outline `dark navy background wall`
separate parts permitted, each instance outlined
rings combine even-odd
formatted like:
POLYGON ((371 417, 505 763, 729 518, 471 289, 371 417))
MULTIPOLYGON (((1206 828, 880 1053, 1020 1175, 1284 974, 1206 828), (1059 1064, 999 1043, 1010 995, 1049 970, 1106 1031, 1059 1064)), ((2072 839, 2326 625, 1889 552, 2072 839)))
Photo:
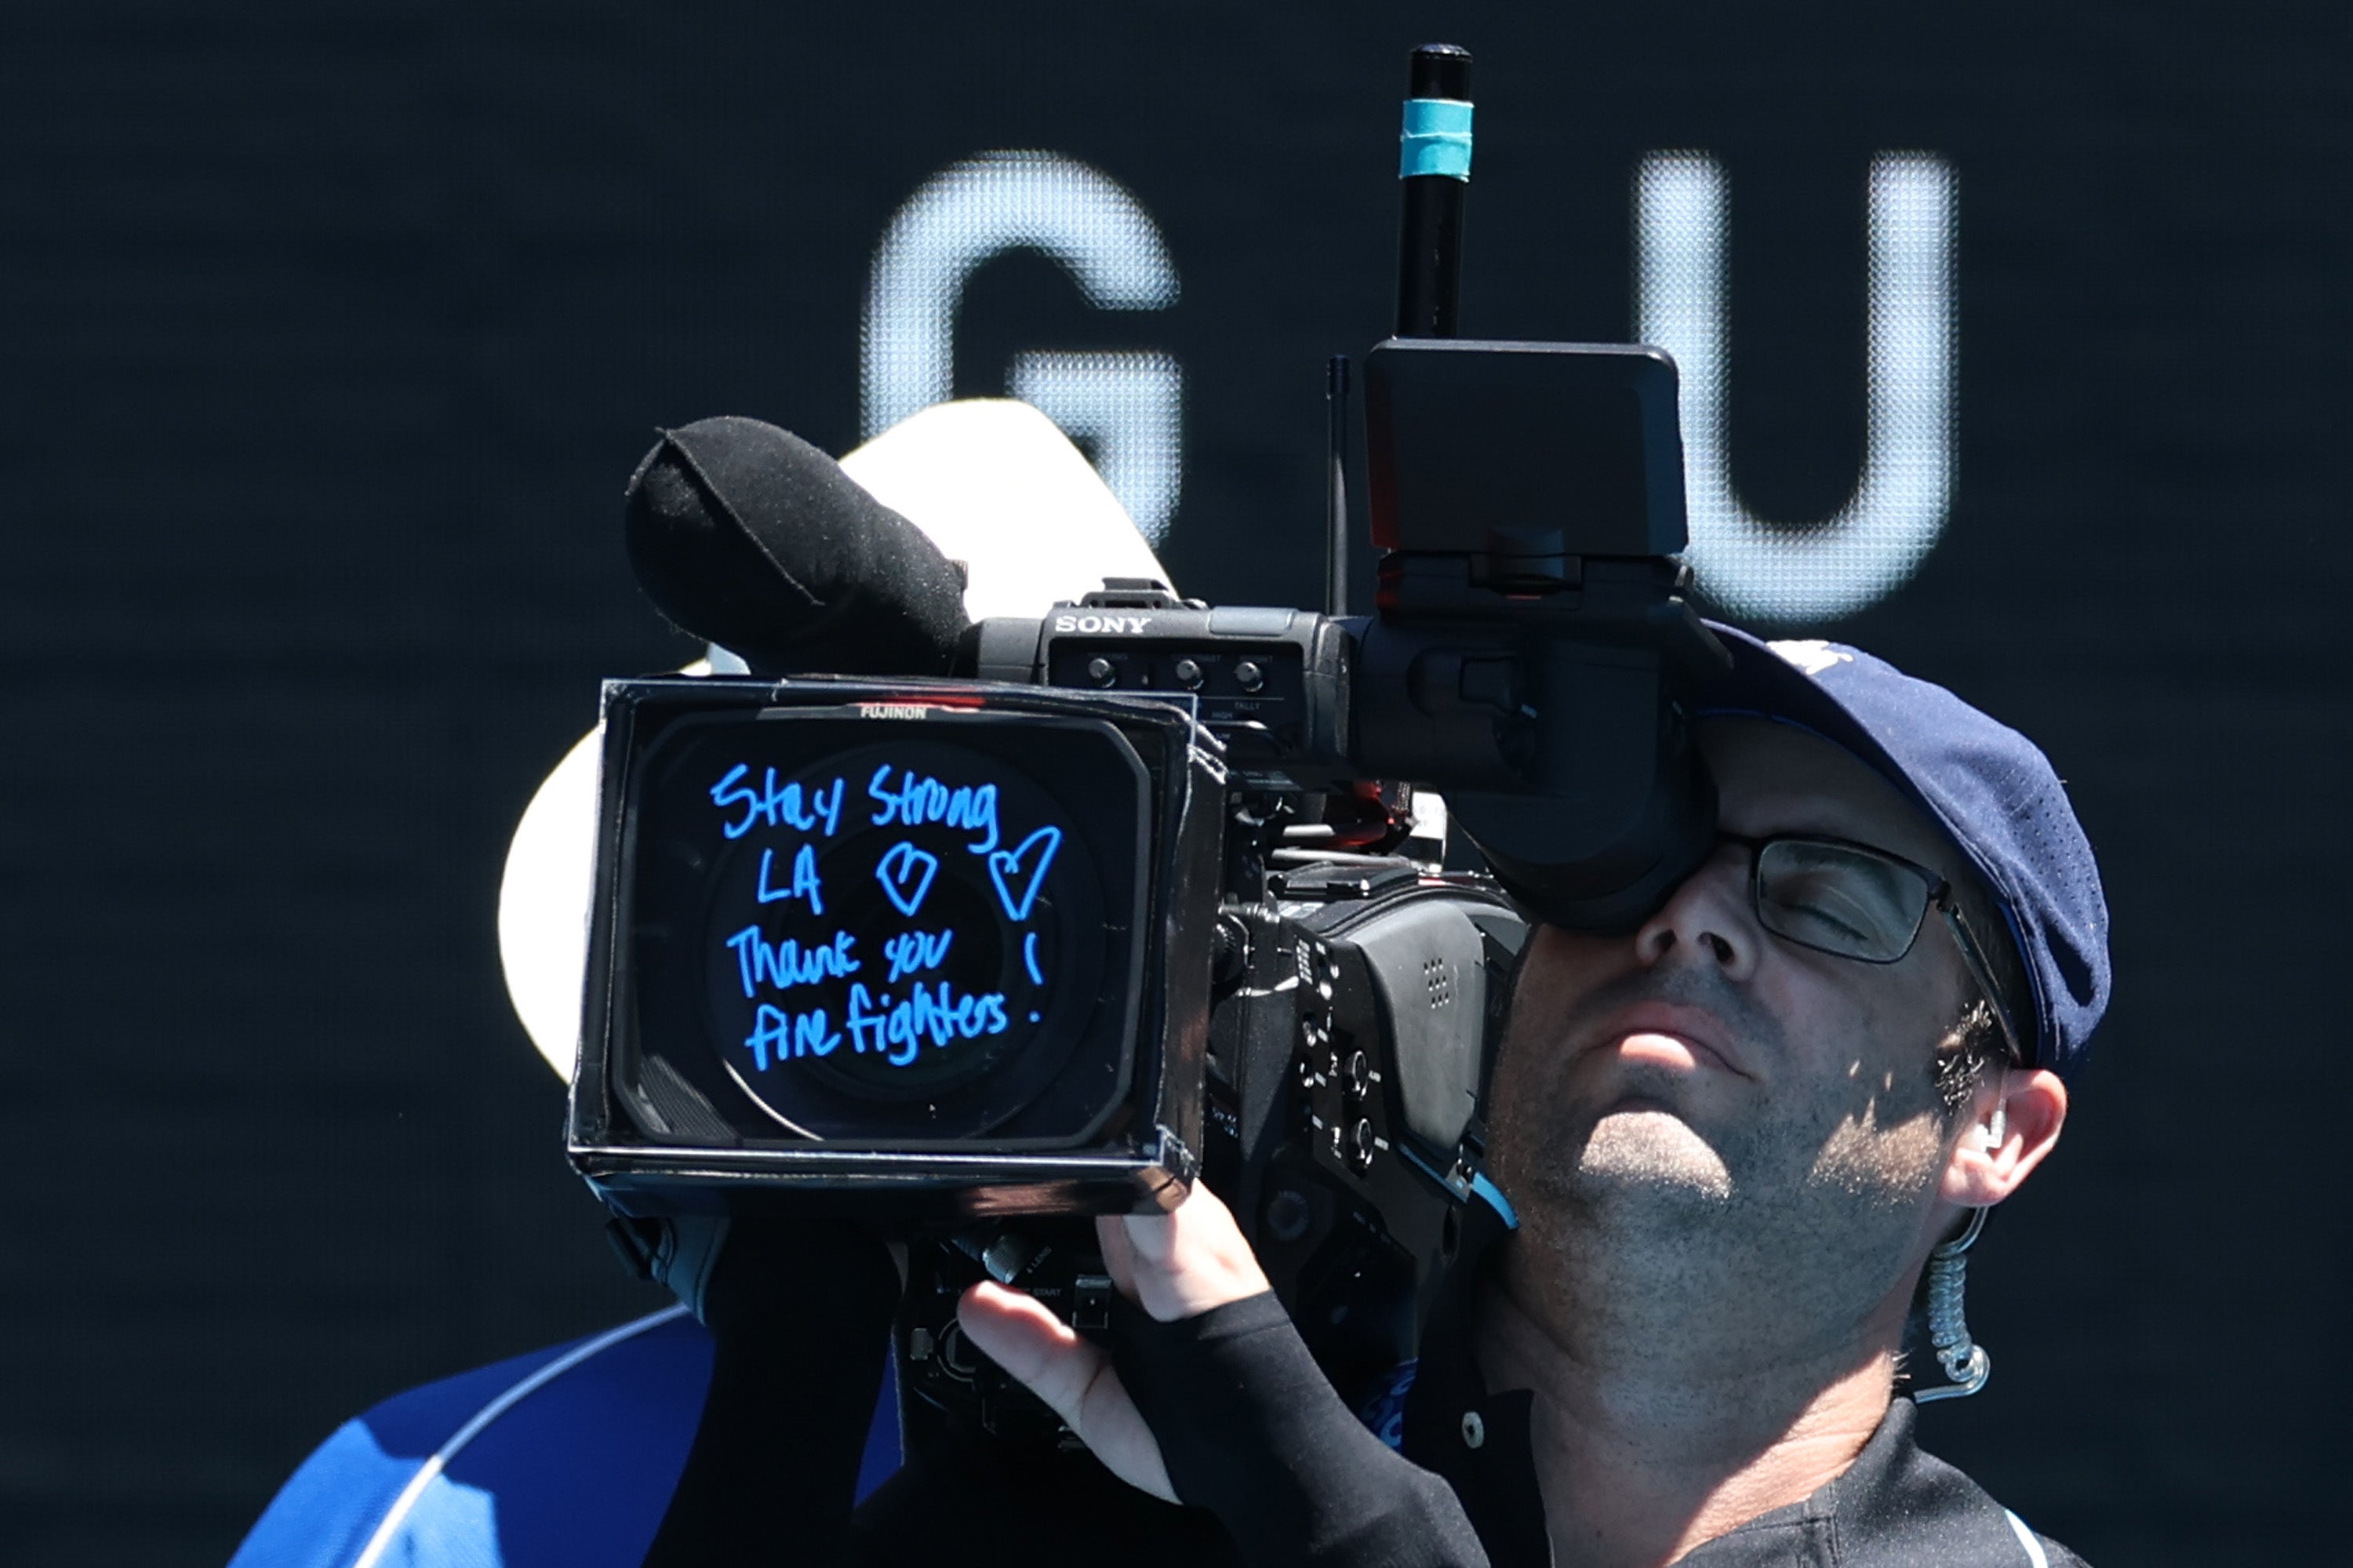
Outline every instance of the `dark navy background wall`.
POLYGON ((2118 999, 2059 1157, 1989 1235, 1972 1314, 1999 1366, 1986 1398, 1928 1413, 1926 1432, 2041 1528, 2105 1563, 2319 1560, 2349 1446, 2326 1393, 2343 1311, 2345 779, 2353 698, 2337 629, 2353 566, 2353 25, 2332 5, 622 5, 579 1, 183 6, 85 0, 0 16, 0 1083, 15 1242, 0 1272, 0 1561, 43 1563, 219 1562, 289 1467, 343 1416, 396 1389, 653 1308, 611 1263, 558 1148, 560 1093, 507 1009, 494 950, 494 892, 508 831, 540 777, 592 718, 595 679, 682 655, 632 587, 617 544, 617 499, 653 427, 725 410, 773 418, 838 450, 857 439, 858 315, 870 251, 893 208, 932 171, 987 147, 1055 148, 1121 180, 1159 219, 1184 284, 1179 304, 1151 317, 1089 313, 1050 262, 1010 257, 975 280, 959 339, 962 390, 991 393, 1015 348, 1146 345, 1176 355, 1187 378, 1186 493, 1165 557, 1191 593, 1303 603, 1314 589, 1322 357, 1379 335, 1391 286, 1395 117, 1405 48, 1437 34, 1479 51, 1481 136, 1464 319, 1474 334, 1617 338, 1629 334, 1629 175, 1645 149, 1708 148, 1733 180, 1734 465, 1759 511, 1818 517, 1842 499, 1862 449, 1862 172, 1877 149, 1933 149, 1959 175, 1959 498, 1944 538, 1908 588, 1836 629, 2010 717, 2049 747, 2103 852, 2116 914, 2118 999))

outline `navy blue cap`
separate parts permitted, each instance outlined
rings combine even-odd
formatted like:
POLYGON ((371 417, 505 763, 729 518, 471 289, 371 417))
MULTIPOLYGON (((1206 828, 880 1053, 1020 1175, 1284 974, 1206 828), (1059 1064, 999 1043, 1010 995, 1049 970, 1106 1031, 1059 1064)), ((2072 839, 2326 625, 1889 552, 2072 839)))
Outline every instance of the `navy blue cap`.
POLYGON ((1726 625, 1709 623, 1734 656, 1732 671, 1703 687, 1697 705, 1701 715, 1750 714, 1799 725, 1844 747, 1883 775, 1937 822, 1964 852, 2001 906, 2033 993, 2031 1007, 2011 1007, 2031 1064, 2071 1075, 2081 1066, 2111 991, 2107 909, 2093 853, 2053 768, 2038 747, 1937 685, 1906 675, 1881 659, 1843 644, 1818 641, 1767 642, 1726 625))

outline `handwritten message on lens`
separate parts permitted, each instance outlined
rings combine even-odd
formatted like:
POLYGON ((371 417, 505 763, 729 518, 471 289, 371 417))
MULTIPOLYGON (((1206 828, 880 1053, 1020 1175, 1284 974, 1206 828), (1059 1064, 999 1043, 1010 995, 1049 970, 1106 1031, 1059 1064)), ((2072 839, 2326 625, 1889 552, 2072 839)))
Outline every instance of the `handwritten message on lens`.
POLYGON ((730 880, 716 925, 716 961, 751 1011, 738 1065, 760 1075, 815 1060, 868 1079, 926 1075, 948 1055, 1040 1021, 1054 949, 1040 915, 1052 906, 1065 831, 1052 822, 1011 821, 997 781, 943 776, 910 762, 887 761, 850 772, 783 778, 776 768, 737 762, 708 789, 723 842, 733 845, 747 874, 730 880))

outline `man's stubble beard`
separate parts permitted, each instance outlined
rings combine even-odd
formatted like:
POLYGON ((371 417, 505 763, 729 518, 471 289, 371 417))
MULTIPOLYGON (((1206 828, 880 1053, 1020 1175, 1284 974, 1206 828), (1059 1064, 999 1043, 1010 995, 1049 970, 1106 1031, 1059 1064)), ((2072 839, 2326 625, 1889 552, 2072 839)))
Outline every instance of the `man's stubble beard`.
POLYGON ((1546 1071, 1514 1077, 1514 1113, 1498 1117, 1493 1168, 1523 1216, 1522 1234, 1504 1261, 1508 1285, 1525 1308, 1586 1330, 1673 1329, 1696 1354, 1743 1349, 1709 1340, 1752 1339, 1746 1350, 1798 1353, 1807 1340, 1837 1339, 1882 1299, 1903 1274, 1918 1208, 1942 1161, 1944 1125, 1931 1083, 1850 1080, 1844 1094, 1804 1095, 1782 1026, 1738 990, 1703 972, 1640 970, 1599 988, 1537 1039, 1514 1038, 1507 1045, 1547 1054, 1546 1071), (1686 1111, 1688 1075, 1642 1064, 1620 1065, 1609 1105, 1577 1105, 1562 1087, 1569 1047, 1609 1014, 1645 999, 1696 1006, 1715 1016, 1779 1088, 1736 1122, 1702 1126, 1686 1111))

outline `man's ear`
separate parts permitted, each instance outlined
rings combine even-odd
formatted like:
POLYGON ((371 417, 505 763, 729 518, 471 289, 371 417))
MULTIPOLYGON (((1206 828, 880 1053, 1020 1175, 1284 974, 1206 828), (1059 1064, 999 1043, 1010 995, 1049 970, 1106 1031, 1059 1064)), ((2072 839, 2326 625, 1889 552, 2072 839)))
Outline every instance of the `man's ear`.
POLYGON ((1998 1203, 2011 1194, 2056 1144, 2066 1117, 2068 1101, 2063 1081, 2048 1069, 2003 1068, 1980 1090, 1972 1106, 1972 1120, 1964 1128, 1947 1161, 1939 1193, 1946 1202, 1977 1209, 1998 1203))

